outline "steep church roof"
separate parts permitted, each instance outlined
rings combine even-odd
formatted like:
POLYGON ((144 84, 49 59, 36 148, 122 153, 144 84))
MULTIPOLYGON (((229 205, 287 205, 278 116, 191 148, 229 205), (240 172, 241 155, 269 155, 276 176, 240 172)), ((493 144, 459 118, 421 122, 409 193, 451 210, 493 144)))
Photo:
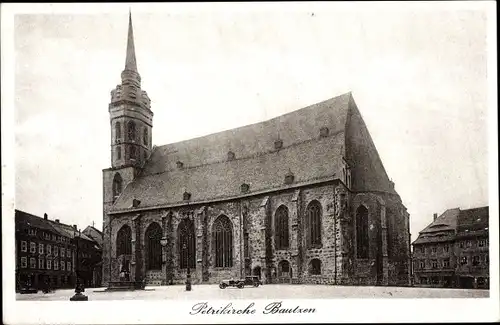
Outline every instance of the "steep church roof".
POLYGON ((292 186, 284 183, 285 175, 291 171, 294 175, 294 185, 331 179, 339 176, 341 169, 341 159, 344 155, 346 120, 352 93, 348 93, 263 122, 184 141, 156 147, 144 167, 142 174, 129 184, 117 200, 112 210, 125 210, 131 208, 134 198, 140 201, 140 207, 152 207, 173 205, 183 203, 183 192, 191 193, 190 203, 199 202, 232 198, 241 195, 241 184, 248 184, 250 193, 286 188, 292 186), (277 140, 281 140, 282 147, 277 150, 275 146, 277 140), (327 128, 327 132, 320 135, 321 128, 327 128), (229 151, 235 156, 228 160, 229 151))

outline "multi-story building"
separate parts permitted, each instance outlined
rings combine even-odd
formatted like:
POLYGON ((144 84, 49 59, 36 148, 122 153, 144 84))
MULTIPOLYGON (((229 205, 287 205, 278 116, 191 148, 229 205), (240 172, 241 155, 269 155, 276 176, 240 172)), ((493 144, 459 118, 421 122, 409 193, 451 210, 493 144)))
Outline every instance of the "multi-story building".
MULTIPOLYGON (((41 289, 48 286, 52 288, 67 288, 74 287, 75 283, 75 273, 77 265, 76 255, 77 247, 74 238, 79 236, 75 226, 71 226, 60 223, 59 219, 49 220, 46 213, 43 218, 19 210, 15 210, 15 230, 16 252, 16 290, 23 288, 28 288, 41 289)), ((94 241, 84 235, 80 236, 85 240, 93 242, 94 241)))
POLYGON ((89 256, 84 263, 82 262, 86 268, 88 268, 87 272, 91 274, 92 279, 90 285, 90 286, 95 287, 100 287, 102 283, 102 249, 103 235, 101 231, 92 226, 88 226, 82 233, 94 241, 88 249, 89 253, 89 256))
POLYGON ((442 287, 458 287, 483 288, 487 287, 489 282, 488 255, 488 207, 474 209, 462 210, 458 208, 446 210, 441 216, 434 215, 433 222, 421 231, 418 237, 413 243, 413 263, 414 285, 419 286, 442 287))
POLYGON ((465 288, 489 288, 489 220, 488 207, 479 208, 461 211, 458 217, 457 224, 457 231, 455 245, 455 249, 457 261, 456 275, 458 286, 465 288))
POLYGON ((103 170, 103 285, 119 285, 131 282, 135 285, 183 283, 189 269, 193 283, 215 283, 224 278, 257 275, 266 283, 305 283, 383 285, 410 285, 410 254, 409 214, 387 173, 351 92, 341 95, 263 122, 180 142, 157 146, 152 145, 153 113, 148 95, 142 88, 136 60, 132 24, 130 17, 124 70, 121 74, 121 83, 112 91, 109 105, 110 141, 102 144, 111 149, 110 167, 103 170))

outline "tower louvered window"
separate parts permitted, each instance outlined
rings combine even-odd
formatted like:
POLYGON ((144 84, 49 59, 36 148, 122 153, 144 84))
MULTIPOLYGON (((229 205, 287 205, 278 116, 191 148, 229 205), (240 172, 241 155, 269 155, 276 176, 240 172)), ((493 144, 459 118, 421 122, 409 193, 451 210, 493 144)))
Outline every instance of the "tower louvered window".
POLYGON ((143 130, 143 144, 147 146, 148 144, 148 129, 145 127, 143 130))
POLYGON ((213 237, 213 246, 215 250, 215 267, 233 267, 233 259, 232 255, 233 249, 232 224, 228 217, 224 215, 220 215, 214 223, 212 231, 213 237))
POLYGON ((284 206, 280 206, 277 210, 275 214, 275 246, 277 250, 288 249, 289 245, 289 239, 288 216, 288 209, 284 206))
POLYGON ((321 247, 322 243, 321 231, 322 227, 321 222, 322 217, 321 216, 322 212, 320 203, 317 201, 313 201, 307 206, 306 218, 306 222, 308 238, 308 248, 314 248, 321 247))
POLYGON ((121 124, 120 122, 116 122, 115 125, 115 136, 116 140, 121 139, 122 135, 121 134, 121 124))
POLYGON ((135 122, 131 121, 129 121, 127 127, 128 139, 131 141, 135 141, 136 137, 136 127, 135 122))

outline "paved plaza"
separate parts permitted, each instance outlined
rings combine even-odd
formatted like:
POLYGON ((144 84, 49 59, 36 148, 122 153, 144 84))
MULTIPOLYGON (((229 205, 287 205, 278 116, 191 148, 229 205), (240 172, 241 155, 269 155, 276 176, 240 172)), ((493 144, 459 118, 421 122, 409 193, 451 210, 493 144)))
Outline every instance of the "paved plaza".
MULTIPOLYGON (((326 299, 345 298, 489 298, 489 290, 426 288, 350 286, 302 285, 264 285, 257 288, 247 286, 243 289, 229 288, 222 290, 216 285, 194 285, 192 291, 186 293, 184 285, 176 285, 174 286, 162 286, 148 287, 144 290, 132 291, 123 291, 105 292, 103 288, 87 288, 84 294, 88 296, 90 300, 158 300, 171 299, 182 300, 219 299, 223 300, 242 299, 315 299, 322 298, 326 299)), ((40 291, 36 294, 16 294, 16 300, 62 301, 66 301, 74 294, 74 290, 65 289, 46 294, 40 291)))

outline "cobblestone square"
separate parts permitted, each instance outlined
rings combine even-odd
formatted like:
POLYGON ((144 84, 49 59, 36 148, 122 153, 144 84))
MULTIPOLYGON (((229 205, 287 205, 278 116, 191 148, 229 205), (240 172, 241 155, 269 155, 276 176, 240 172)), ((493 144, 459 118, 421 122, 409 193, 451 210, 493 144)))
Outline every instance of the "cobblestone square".
MULTIPOLYGON (((247 299, 325 299, 348 298, 489 298, 489 290, 457 289, 421 288, 409 287, 335 286, 313 285, 264 285, 257 288, 247 286, 243 289, 229 288, 222 290, 216 285, 194 285, 191 292, 186 292, 183 284, 174 286, 164 286, 148 287, 144 290, 134 291, 121 291, 107 292, 102 288, 89 288, 83 293, 89 297, 89 301, 102 300, 164 300, 168 299, 181 300, 220 300, 247 299)), ((46 294, 39 292, 35 294, 16 294, 16 300, 49 301, 66 301, 74 294, 74 290, 66 289, 46 294)))

